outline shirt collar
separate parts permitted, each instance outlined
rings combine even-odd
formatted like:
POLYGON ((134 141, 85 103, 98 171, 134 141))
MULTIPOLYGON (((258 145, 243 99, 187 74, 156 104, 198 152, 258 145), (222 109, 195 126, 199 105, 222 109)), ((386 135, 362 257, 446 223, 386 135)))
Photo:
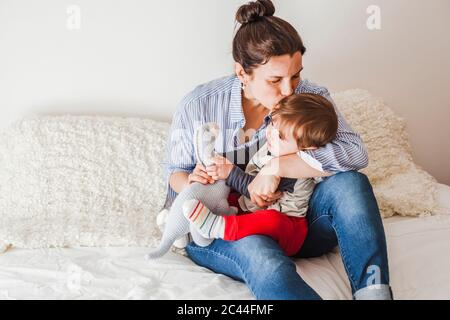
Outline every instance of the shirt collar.
POLYGON ((230 120, 233 122, 243 122, 245 119, 243 111, 242 102, 242 98, 241 83, 238 77, 236 75, 235 77, 232 86, 230 104, 230 120))
MULTIPOLYGON (((232 86, 230 104, 230 118, 232 122, 240 122, 245 123, 245 117, 243 112, 242 101, 242 94, 241 83, 238 77, 235 75, 232 86)), ((272 116, 271 112, 269 115, 265 117, 264 121, 265 127, 270 123, 272 116)))

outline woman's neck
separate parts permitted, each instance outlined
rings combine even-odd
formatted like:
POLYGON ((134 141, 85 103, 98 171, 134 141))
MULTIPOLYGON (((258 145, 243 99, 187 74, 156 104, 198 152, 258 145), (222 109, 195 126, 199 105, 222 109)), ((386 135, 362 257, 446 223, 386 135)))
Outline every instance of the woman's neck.
POLYGON ((246 124, 245 125, 244 130, 252 129, 256 130, 262 125, 265 117, 269 114, 270 110, 265 107, 258 101, 254 99, 248 99, 243 93, 242 98, 242 103, 245 120, 246 124))
POLYGON ((251 116, 252 114, 257 115, 266 114, 270 111, 269 110, 259 103, 257 104, 243 104, 243 110, 245 115, 249 115, 251 116))
POLYGON ((249 90, 242 90, 242 102, 243 108, 252 109, 254 109, 261 106, 261 103, 252 96, 248 91, 249 90))

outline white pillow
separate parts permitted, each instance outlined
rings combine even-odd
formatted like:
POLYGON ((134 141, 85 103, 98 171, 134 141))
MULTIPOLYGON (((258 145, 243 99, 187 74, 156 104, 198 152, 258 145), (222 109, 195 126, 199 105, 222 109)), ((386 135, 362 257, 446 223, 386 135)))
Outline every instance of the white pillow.
POLYGON ((169 124, 146 119, 111 117, 61 116, 27 117, 0 133, 0 247, 7 244, 27 248, 78 246, 155 246, 161 233, 156 225, 156 214, 163 207, 166 191, 162 166, 169 124))
POLYGON ((367 175, 371 182, 383 217, 389 217, 396 214, 404 216, 422 216, 429 215, 436 211, 437 205, 437 183, 435 179, 413 162, 411 149, 405 127, 405 121, 399 117, 380 99, 373 96, 365 90, 355 89, 334 94, 333 98, 338 108, 353 129, 361 135, 369 155, 369 166, 361 172, 367 175))

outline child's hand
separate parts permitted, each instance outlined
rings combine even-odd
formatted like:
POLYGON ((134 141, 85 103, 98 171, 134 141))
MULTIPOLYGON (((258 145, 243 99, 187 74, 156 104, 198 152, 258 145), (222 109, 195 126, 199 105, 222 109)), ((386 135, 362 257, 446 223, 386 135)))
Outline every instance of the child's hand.
POLYGON ((206 169, 203 165, 199 164, 197 164, 194 170, 188 177, 188 183, 191 184, 195 182, 197 182, 206 185, 215 183, 215 181, 207 174, 206 169))
POLYGON ((266 172, 268 167, 264 167, 257 175, 248 187, 248 189, 252 202, 262 208, 266 208, 274 203, 282 197, 282 193, 276 191, 279 185, 280 181, 280 177, 270 174, 270 168, 268 173, 266 172))
POLYGON ((212 177, 215 181, 220 180, 226 180, 229 176, 234 166, 229 160, 219 155, 216 155, 212 160, 215 164, 206 168, 207 174, 212 177))

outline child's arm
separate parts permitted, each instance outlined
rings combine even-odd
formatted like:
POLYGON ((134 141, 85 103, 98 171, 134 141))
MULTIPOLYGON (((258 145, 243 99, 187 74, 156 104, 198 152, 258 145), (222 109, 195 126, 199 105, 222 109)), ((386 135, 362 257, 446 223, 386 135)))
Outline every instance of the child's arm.
POLYGON ((228 159, 218 155, 211 160, 214 162, 214 165, 206 168, 208 174, 215 180, 225 180, 227 185, 235 190, 241 194, 245 196, 249 196, 247 187, 253 180, 256 177, 245 172, 237 166, 233 165, 228 159))
POLYGON ((237 191, 239 194, 243 195, 248 198, 250 198, 250 195, 248 191, 248 185, 254 180, 255 176, 249 175, 251 174, 246 173, 241 169, 238 167, 234 166, 230 174, 226 180, 226 184, 230 187, 237 191))
MULTIPOLYGON (((216 180, 225 180, 227 185, 232 188, 240 194, 250 198, 248 187, 252 182, 255 178, 255 176, 245 172, 239 167, 234 165, 226 159, 220 156, 216 156, 213 161, 216 165, 206 168, 209 175, 213 177, 216 180)), ((281 192, 288 191, 292 191, 297 179, 283 178, 280 181, 278 188, 278 194, 274 197, 277 199, 271 199, 274 201, 281 197, 281 192)))

